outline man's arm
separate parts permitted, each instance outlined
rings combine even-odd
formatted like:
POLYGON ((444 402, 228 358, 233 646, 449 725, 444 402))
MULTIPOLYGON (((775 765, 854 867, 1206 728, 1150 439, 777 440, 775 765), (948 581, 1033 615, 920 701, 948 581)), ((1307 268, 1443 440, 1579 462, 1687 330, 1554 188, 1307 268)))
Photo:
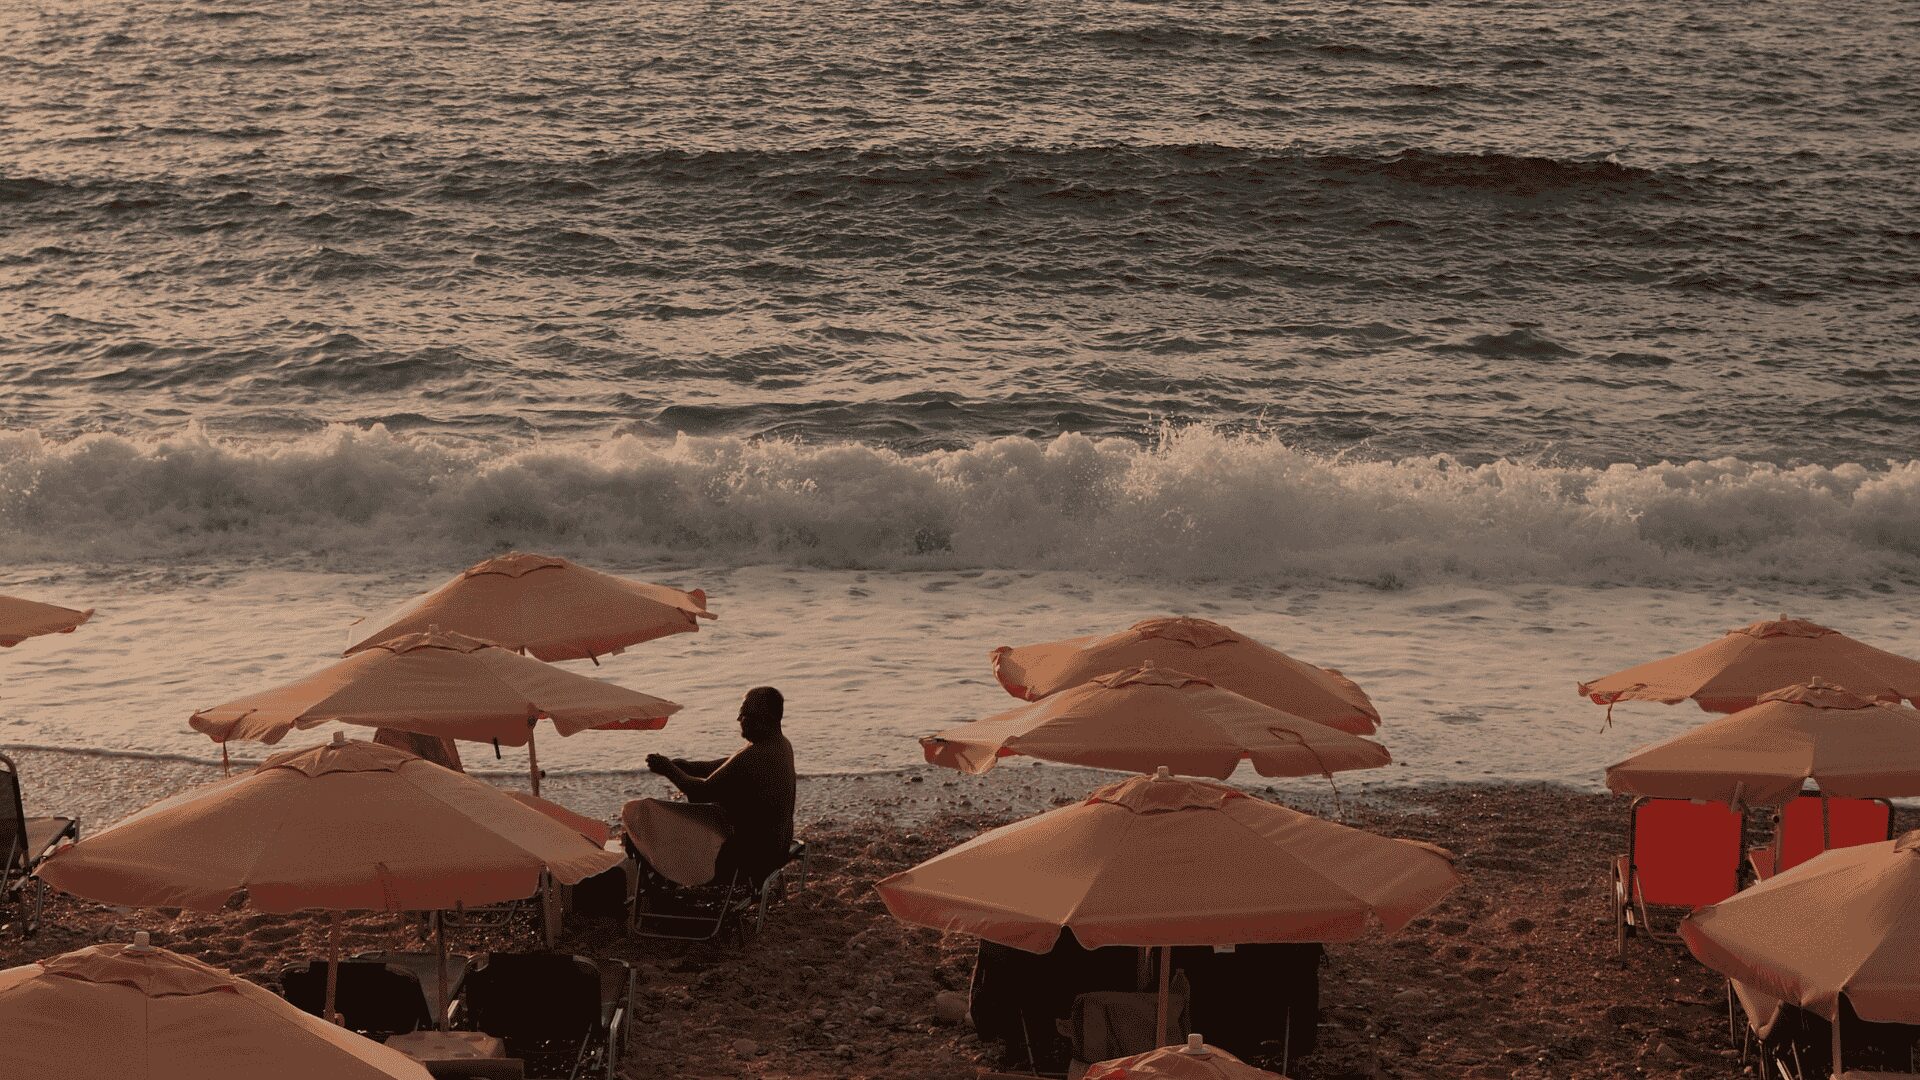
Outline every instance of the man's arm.
POLYGON ((707 778, 723 764, 728 759, 693 760, 674 758, 670 761, 689 777, 698 778, 707 778))

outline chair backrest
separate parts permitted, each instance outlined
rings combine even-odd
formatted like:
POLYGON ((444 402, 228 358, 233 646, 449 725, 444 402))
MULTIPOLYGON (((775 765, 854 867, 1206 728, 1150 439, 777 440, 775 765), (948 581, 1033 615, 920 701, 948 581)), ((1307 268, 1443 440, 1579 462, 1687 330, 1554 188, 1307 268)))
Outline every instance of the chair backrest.
POLYGON ((601 1021, 602 982, 598 968, 582 958, 556 953, 494 953, 468 977, 464 993, 468 1014, 476 1029, 509 1041, 545 1042, 553 1039, 579 1040, 597 1028, 601 1021))
MULTIPOLYGON (((359 1033, 384 1037, 434 1026, 419 979, 410 972, 375 961, 342 961, 339 965, 335 1004, 346 1027, 359 1033)), ((291 1004, 313 1015, 323 1014, 328 966, 325 961, 314 961, 307 965, 288 969, 281 974, 282 996, 291 1004)))
POLYGON ((10 758, 0 754, 0 890, 13 876, 26 873, 32 854, 27 849, 26 820, 17 767, 10 758))
MULTIPOLYGON (((1157 1046, 1155 1037, 1158 1017, 1158 994, 1151 991, 1093 991, 1079 995, 1072 1001, 1069 1026, 1073 1057, 1080 1062, 1098 1062, 1148 1052, 1157 1046)), ((1166 1043, 1183 1043, 1190 1029, 1190 989, 1184 972, 1175 972, 1170 981, 1168 1000, 1169 1023, 1166 1043)))
POLYGON ((1802 794, 1783 807, 1779 827, 1779 856, 1775 871, 1784 871, 1805 862, 1829 848, 1839 848, 1883 841, 1891 838, 1892 818, 1891 803, 1880 799, 1825 798, 1828 820, 1825 829, 1822 822, 1822 797, 1817 794, 1802 794))
POLYGON ((1725 804, 1642 798, 1634 803, 1631 826, 1631 860, 1640 897, 1646 904, 1695 908, 1727 899, 1738 890, 1740 869, 1744 856, 1744 816, 1725 804))

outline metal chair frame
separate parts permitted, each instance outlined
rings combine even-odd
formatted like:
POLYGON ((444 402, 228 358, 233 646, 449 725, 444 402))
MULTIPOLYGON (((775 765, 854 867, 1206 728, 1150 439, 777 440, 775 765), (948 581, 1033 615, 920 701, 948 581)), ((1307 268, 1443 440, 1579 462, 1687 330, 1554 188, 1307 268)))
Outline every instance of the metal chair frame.
POLYGON ((53 836, 45 850, 36 853, 27 847, 29 818, 25 813, 20 773, 17 764, 5 754, 0 754, 0 773, 5 773, 11 782, 11 808, 17 825, 6 839, 6 857, 0 864, 0 901, 28 891, 26 915, 21 924, 23 938, 37 933, 48 890, 45 884, 34 872, 44 857, 63 842, 77 841, 81 835, 79 818, 60 817, 67 822, 53 836))

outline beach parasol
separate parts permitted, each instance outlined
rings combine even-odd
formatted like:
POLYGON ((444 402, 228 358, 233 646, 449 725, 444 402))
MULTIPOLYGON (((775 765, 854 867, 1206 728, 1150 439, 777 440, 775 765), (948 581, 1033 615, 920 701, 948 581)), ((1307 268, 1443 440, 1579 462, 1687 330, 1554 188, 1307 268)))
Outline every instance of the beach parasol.
POLYGON ((1833 1021, 1833 1071, 1840 1073, 1840 1002, 1843 997, 1860 1019, 1869 1022, 1920 1024, 1920 927, 1920 830, 1893 840, 1831 850, 1721 902, 1701 908, 1680 923, 1680 936, 1699 961, 1758 994, 1742 995, 1791 1003, 1833 1021))
MULTIPOLYGON (((275 913, 322 909, 334 914, 332 959, 337 960, 338 911, 433 911, 527 898, 540 888, 543 873, 570 885, 621 863, 621 855, 597 848, 572 828, 528 807, 485 782, 441 767, 394 748, 346 739, 337 731, 334 743, 278 754, 251 771, 166 799, 51 855, 35 873, 56 889, 101 903, 218 911, 237 898, 253 910, 275 913)), ((332 1011, 332 977, 326 1007, 332 1011)))
POLYGON ((70 633, 92 616, 93 609, 76 610, 16 597, 0 595, 0 647, 12 647, 31 637, 55 633, 70 633))
POLYGON ((1460 884, 1449 854, 1431 845, 1385 838, 1275 805, 1216 782, 1176 777, 1164 770, 1099 788, 1080 803, 1001 827, 880 882, 876 887, 894 918, 944 931, 965 933, 1031 952, 1046 953, 1066 928, 1087 950, 1112 945, 1161 948, 1161 1039, 1164 1043, 1169 952, 1173 946, 1350 941, 1374 929, 1397 930, 1460 884))
POLYGON ((143 931, 132 945, 97 945, 0 972, 0 1075, 38 1080, 101 1080, 108 1077, 168 1080, 428 1080, 428 1070, 413 1058, 301 1011, 265 989, 196 960, 148 945, 143 931))
POLYGON ((1800 794, 1806 781, 1815 781, 1823 794, 1848 798, 1902 797, 1920 795, 1920 711, 1871 698, 1815 679, 1760 695, 1754 705, 1638 751, 1606 770, 1607 787, 1617 793, 1663 798, 1724 802, 1736 808, 1783 805, 1800 794))
POLYGON ((1609 707, 1616 701, 1635 700, 1673 704, 1692 698, 1706 711, 1728 713, 1748 708, 1770 691, 1817 677, 1847 687, 1859 694, 1888 701, 1909 700, 1920 704, 1920 661, 1879 650, 1820 624, 1783 615, 1779 619, 1758 622, 1730 631, 1718 640, 1673 656, 1633 667, 1577 686, 1580 694, 1609 707))
POLYGON ((303 730, 329 722, 343 722, 436 736, 528 746, 532 789, 539 793, 539 777, 533 741, 533 720, 546 716, 563 737, 590 729, 659 729, 680 705, 554 666, 465 635, 431 628, 385 641, 293 682, 193 714, 188 724, 222 744, 235 739, 275 743, 296 727, 303 730))
POLYGON ((1392 761, 1384 747, 1342 731, 1289 714, 1217 686, 1207 679, 1149 664, 1105 674, 1031 704, 921 739, 927 761, 979 775, 991 769, 1000 757, 1018 754, 1059 762, 1145 773, 1165 764, 1175 773, 1226 779, 1244 758, 1263 777, 1328 776, 1337 771, 1382 767, 1392 761))
POLYGON ((1084 1080, 1286 1080, 1281 1075, 1251 1066, 1229 1052, 1205 1044, 1201 1034, 1189 1035, 1187 1046, 1164 1047, 1141 1054, 1093 1064, 1087 1070, 1084 1080))
POLYGON ((995 649, 990 656, 997 681, 1013 696, 1033 702, 1110 672, 1149 663, 1209 679, 1213 684, 1288 713, 1351 733, 1366 734, 1377 730, 1380 718, 1364 691, 1337 671, 1306 664, 1213 622, 1195 618, 1153 618, 1136 623, 1126 631, 1104 636, 1087 636, 1043 644, 995 649))
POLYGON ((369 621, 352 638, 349 655, 399 635, 420 632, 437 625, 545 660, 590 659, 623 651, 625 647, 676 633, 698 631, 698 619, 712 619, 703 590, 684 592, 663 586, 629 580, 583 567, 559 557, 516 552, 482 561, 445 584, 385 616, 369 621))

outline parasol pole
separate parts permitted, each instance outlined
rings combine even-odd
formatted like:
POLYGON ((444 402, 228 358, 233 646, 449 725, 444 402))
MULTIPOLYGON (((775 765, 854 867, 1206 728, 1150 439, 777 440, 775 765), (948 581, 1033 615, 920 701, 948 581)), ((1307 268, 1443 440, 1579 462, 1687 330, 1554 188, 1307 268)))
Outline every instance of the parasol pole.
POLYGON ((540 783, 541 775, 538 763, 535 739, 535 730, 536 720, 529 719, 529 735, 527 746, 529 757, 529 773, 531 792, 536 796, 540 795, 541 789, 540 783))
POLYGON ((1836 997, 1834 1018, 1831 1027, 1831 1076, 1838 1077, 1842 1076, 1842 1043, 1839 1001, 1836 997))
POLYGON ((1171 945, 1160 945, 1158 984, 1156 1034, 1155 1047, 1167 1046, 1169 1027, 1170 967, 1171 945))
POLYGON ((329 1023, 341 1024, 341 1016, 335 1011, 340 947, 339 942, 339 912, 329 910, 329 958, 325 1000, 323 1014, 329 1023))
POLYGON ((445 1033, 449 1028, 449 1018, 450 1006, 448 1000, 448 955, 441 911, 436 908, 431 914, 438 958, 438 991, 437 998, 438 1008, 437 1017, 439 1030, 445 1033))

